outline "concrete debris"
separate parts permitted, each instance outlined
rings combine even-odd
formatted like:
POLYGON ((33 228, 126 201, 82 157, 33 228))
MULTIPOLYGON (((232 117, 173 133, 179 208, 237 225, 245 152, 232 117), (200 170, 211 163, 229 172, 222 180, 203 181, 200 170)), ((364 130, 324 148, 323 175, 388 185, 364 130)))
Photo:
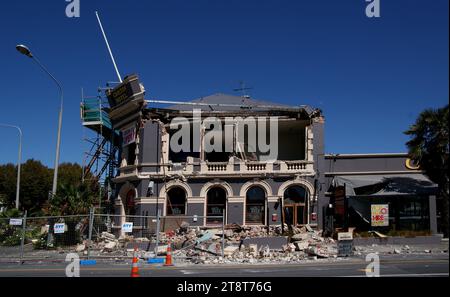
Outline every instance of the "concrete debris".
POLYGON ((398 249, 394 249, 394 254, 400 254, 401 252, 402 251, 398 249))
POLYGON ((303 251, 309 247, 309 242, 305 241, 295 241, 294 244, 296 246, 296 250, 299 251, 303 251))
POLYGON ((228 246, 224 248, 224 256, 230 256, 234 254, 235 252, 239 250, 239 246, 228 246))
POLYGON ((387 238, 387 236, 381 233, 376 231, 372 231, 373 233, 374 234, 379 237, 382 238, 387 238))
POLYGON ((188 222, 184 221, 180 224, 180 227, 178 231, 180 233, 184 233, 188 231, 189 227, 190 226, 188 222))
POLYGON ((283 251, 286 252, 294 252, 296 248, 295 244, 291 243, 288 244, 283 246, 283 251))
POLYGON ((221 253, 222 247, 221 249, 221 244, 220 242, 217 242, 210 244, 208 248, 208 251, 213 254, 218 255, 222 254, 221 253))
POLYGON ((140 238, 135 238, 134 241, 138 243, 143 242, 149 242, 150 240, 148 238, 144 237, 138 237, 140 238))
POLYGON ((225 226, 226 231, 227 230, 231 230, 232 232, 236 232, 238 233, 244 230, 243 229, 240 225, 233 223, 235 224, 229 224, 225 226))
POLYGON ((86 245, 84 244, 78 244, 76 247, 76 252, 82 252, 86 249, 86 245))
POLYGON ((114 249, 117 245, 117 241, 110 241, 106 243, 103 249, 105 251, 109 252, 114 250, 114 249))
MULTIPOLYGON (((300 227, 286 225, 282 229, 280 225, 274 226, 243 226, 236 224, 230 224, 217 228, 211 228, 195 226, 190 226, 188 222, 183 221, 179 224, 179 228, 159 233, 159 245, 155 252, 155 235, 144 237, 138 233, 134 237, 129 234, 122 235, 103 232, 91 243, 91 254, 107 254, 115 257, 124 256, 131 257, 134 252, 134 247, 138 247, 138 255, 144 259, 165 255, 170 241, 173 256, 188 262, 200 264, 241 263, 254 263, 258 262, 267 263, 277 262, 284 263, 306 260, 312 257, 321 258, 334 257, 337 253, 337 247, 333 239, 322 237, 322 231, 314 230, 311 226, 307 225, 300 227), (224 246, 222 259, 222 238, 224 238, 224 246), (219 260, 211 260, 216 257, 220 257, 219 260)), ((76 247, 78 252, 87 251, 87 242, 76 247)))
POLYGON ((327 258, 331 255, 330 254, 327 248, 325 248, 317 246, 311 246, 305 251, 311 256, 316 256, 319 258, 327 258))
POLYGON ((267 263, 276 262, 285 263, 313 258, 337 258, 337 247, 334 239, 322 237, 322 231, 317 231, 308 225, 302 227, 284 226, 284 230, 279 226, 243 226, 236 224, 224 225, 223 231, 221 228, 189 227, 182 226, 172 232, 161 232, 159 238, 161 244, 171 242, 175 248, 173 252, 175 256, 197 264, 240 263, 253 263, 260 262, 267 263), (222 253, 222 235, 225 240, 223 254, 224 258, 220 260, 211 260, 211 256, 221 257, 222 253), (285 236, 287 232, 291 233, 291 237, 285 236))
POLYGON ((108 232, 102 232, 100 238, 102 239, 106 239, 111 241, 116 240, 116 239, 115 235, 108 232))
POLYGON ((262 246, 259 250, 259 253, 260 257, 264 258, 269 257, 270 257, 270 249, 268 245, 267 245, 263 247, 262 246))
POLYGON ((305 225, 306 230, 309 232, 314 232, 314 231, 311 226, 307 224, 308 225, 305 225))
POLYGON ((296 234, 291 237, 292 242, 293 241, 297 241, 306 240, 311 237, 308 235, 310 234, 302 233, 298 233, 300 234, 296 234))

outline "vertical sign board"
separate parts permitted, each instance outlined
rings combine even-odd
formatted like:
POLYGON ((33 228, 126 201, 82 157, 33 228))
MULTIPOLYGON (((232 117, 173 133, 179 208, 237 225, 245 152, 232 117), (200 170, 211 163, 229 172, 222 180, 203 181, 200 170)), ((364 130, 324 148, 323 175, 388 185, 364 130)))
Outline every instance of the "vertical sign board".
POLYGON ((372 204, 371 207, 371 226, 375 227, 378 226, 389 226, 389 208, 388 204, 372 204))
POLYGON ((123 146, 125 146, 131 143, 135 142, 136 134, 135 129, 133 126, 132 128, 126 129, 122 131, 123 141, 123 146))
POLYGON ((338 235, 338 256, 341 257, 345 257, 353 255, 353 233, 351 232, 339 232, 338 235))
POLYGON ((125 233, 131 233, 133 228, 133 222, 126 222, 122 224, 122 231, 125 233))
POLYGON ((58 224, 54 224, 54 233, 57 234, 61 234, 65 232, 65 224, 63 223, 56 223, 58 224))

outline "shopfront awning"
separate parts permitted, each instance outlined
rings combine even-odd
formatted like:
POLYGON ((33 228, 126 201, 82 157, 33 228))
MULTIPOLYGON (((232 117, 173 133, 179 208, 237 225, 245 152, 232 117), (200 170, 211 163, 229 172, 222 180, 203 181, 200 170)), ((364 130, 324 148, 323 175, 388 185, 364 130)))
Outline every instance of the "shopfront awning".
POLYGON ((346 196, 358 196, 360 195, 367 196, 408 195, 432 195, 437 193, 437 185, 429 180, 425 175, 418 173, 412 174, 402 174, 382 175, 378 174, 374 175, 347 175, 335 176, 333 180, 333 186, 345 186, 346 196))

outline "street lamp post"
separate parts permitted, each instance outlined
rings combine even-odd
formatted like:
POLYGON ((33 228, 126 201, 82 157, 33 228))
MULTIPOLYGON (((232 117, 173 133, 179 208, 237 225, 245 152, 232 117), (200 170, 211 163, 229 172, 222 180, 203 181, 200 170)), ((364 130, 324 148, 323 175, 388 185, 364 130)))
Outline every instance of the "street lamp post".
POLYGON ((6 124, 4 124, 0 123, 0 126, 4 127, 8 127, 17 129, 19 133, 19 143, 18 156, 18 160, 17 164, 18 168, 17 176, 16 195, 15 208, 18 209, 19 209, 19 200, 20 186, 21 166, 21 162, 22 142, 22 130, 17 126, 6 124))
POLYGON ((60 94, 60 106, 58 124, 56 151, 55 159, 53 183, 52 188, 52 198, 56 194, 57 186, 58 171, 59 161, 60 148, 61 134, 62 121, 63 105, 63 90, 61 85, 56 79, 46 68, 31 52, 27 46, 23 45, 17 45, 16 48, 19 52, 33 59, 51 78, 55 82, 58 87, 60 94))

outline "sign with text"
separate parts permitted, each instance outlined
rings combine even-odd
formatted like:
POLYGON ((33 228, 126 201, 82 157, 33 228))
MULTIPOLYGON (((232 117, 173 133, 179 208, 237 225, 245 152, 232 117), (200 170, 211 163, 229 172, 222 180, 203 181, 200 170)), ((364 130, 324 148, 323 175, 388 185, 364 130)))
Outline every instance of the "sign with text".
POLYGON ((389 226, 389 208, 388 204, 372 204, 371 207, 371 226, 389 226))
POLYGON ((111 108, 114 108, 119 105, 124 104, 132 99, 136 95, 143 92, 140 86, 139 80, 137 75, 130 75, 125 77, 122 83, 117 86, 111 90, 107 90, 106 93, 111 108))
POLYGON ((63 223, 56 223, 58 224, 54 224, 54 233, 57 234, 61 234, 65 232, 65 224, 63 223))
POLYGON ((339 240, 337 244, 338 252, 338 256, 341 257, 347 257, 353 255, 353 240, 339 240))
POLYGON ((133 226, 133 222, 126 222, 122 224, 122 231, 126 233, 128 233, 132 232, 133 226))
POLYGON ((133 127, 122 131, 123 142, 123 146, 125 146, 131 143, 135 142, 136 134, 135 130, 137 130, 133 127))
POLYGON ((338 245, 337 243, 338 251, 338 256, 341 257, 347 257, 353 255, 353 232, 338 232, 338 245))
POLYGON ((344 240, 353 240, 353 233, 351 232, 338 232, 338 239, 339 241, 344 240))
POLYGON ((21 226, 22 224, 22 219, 10 219, 9 221, 9 225, 16 226, 21 226))

